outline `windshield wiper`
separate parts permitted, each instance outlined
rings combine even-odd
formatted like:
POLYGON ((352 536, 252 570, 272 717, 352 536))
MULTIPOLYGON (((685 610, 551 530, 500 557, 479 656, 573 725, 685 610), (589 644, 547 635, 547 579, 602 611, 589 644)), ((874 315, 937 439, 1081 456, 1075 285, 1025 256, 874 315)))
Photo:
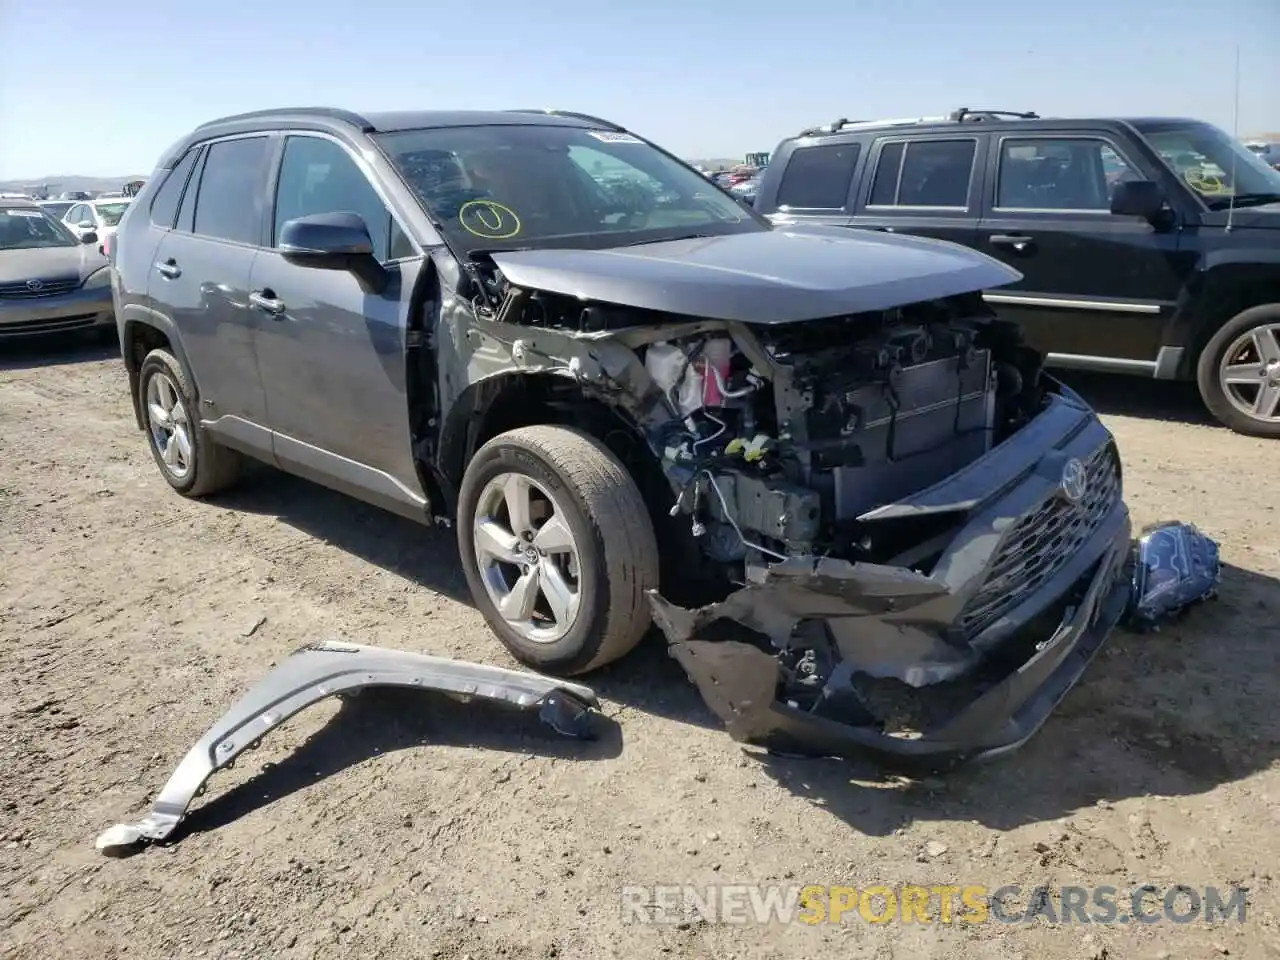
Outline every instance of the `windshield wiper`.
POLYGON ((664 237, 653 239, 632 242, 618 245, 619 248, 624 247, 630 247, 677 241, 697 239, 709 239, 718 237, 718 234, 693 233, 672 237, 664 237))
POLYGON ((505 247, 474 248, 468 251, 468 259, 473 260, 484 257, 490 257, 495 254, 500 254, 525 251, 532 249, 530 246, 511 246, 505 247))
POLYGON ((1221 198, 1210 202, 1210 209, 1217 210, 1222 210, 1233 206, 1237 208, 1242 207, 1261 205, 1280 201, 1280 192, 1251 192, 1237 195, 1233 198, 1221 198))

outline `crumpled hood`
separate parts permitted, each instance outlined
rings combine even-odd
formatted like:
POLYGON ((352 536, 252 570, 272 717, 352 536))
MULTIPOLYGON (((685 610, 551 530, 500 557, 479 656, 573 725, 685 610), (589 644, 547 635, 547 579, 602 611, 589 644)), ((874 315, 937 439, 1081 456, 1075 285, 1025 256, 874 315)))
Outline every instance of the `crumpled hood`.
POLYGON ((516 286, 676 314, 760 324, 786 323, 882 309, 1005 285, 1021 279, 1020 273, 990 257, 957 244, 929 239, 834 227, 790 226, 754 233, 671 241, 599 250, 547 249, 495 253, 491 256, 508 281, 516 286))
POLYGON ((84 244, 74 246, 8 250, 0 250, 0 283, 32 279, 55 280, 76 277, 82 280, 109 262, 98 251, 96 245, 84 244))

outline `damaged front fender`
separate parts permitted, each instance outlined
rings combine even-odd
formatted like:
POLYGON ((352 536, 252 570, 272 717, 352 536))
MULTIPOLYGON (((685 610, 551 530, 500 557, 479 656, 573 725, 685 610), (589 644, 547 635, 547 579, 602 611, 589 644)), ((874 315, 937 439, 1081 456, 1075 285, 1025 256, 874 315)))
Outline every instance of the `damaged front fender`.
POLYGON ((599 706, 595 691, 585 686, 532 673, 403 651, 339 642, 322 642, 302 647, 271 671, 230 708, 187 753, 158 796, 149 814, 138 822, 117 824, 99 835, 94 845, 100 850, 110 850, 168 838, 186 815, 188 807, 212 773, 231 764, 239 754, 257 745, 262 736, 302 710, 330 696, 372 686, 393 686, 430 690, 461 697, 476 697, 538 712, 540 718, 562 735, 580 738, 590 737, 590 710, 599 706))

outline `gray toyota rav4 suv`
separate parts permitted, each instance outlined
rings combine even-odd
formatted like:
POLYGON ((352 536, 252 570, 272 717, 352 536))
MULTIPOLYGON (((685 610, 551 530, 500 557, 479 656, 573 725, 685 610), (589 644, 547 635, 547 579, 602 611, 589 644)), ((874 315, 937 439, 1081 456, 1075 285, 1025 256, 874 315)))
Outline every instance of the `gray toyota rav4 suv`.
POLYGON ((1084 401, 1041 370, 1041 357, 985 305, 981 291, 1017 280, 1020 274, 986 255, 942 241, 817 227, 776 228, 668 153, 607 120, 552 111, 355 114, 331 109, 280 109, 224 118, 199 127, 170 150, 124 219, 113 254, 113 291, 135 413, 163 477, 178 493, 200 497, 229 487, 246 455, 423 522, 455 527, 465 573, 479 610, 516 658, 550 673, 581 673, 623 656, 654 623, 710 706, 743 741, 835 755, 865 749, 938 763, 1003 752, 1027 740, 1080 675, 1123 611, 1130 528, 1114 441, 1084 401))

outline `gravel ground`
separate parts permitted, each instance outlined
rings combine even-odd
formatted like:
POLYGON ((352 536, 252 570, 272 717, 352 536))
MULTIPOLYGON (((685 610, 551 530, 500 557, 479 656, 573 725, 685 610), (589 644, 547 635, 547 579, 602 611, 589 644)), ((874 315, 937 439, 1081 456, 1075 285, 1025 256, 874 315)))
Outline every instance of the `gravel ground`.
POLYGON ((1134 380, 1074 379, 1103 412, 1125 455, 1128 498, 1138 523, 1189 518, 1221 542, 1226 566, 1223 599, 1158 635, 1117 634, 1040 734, 1012 758, 938 781, 908 784, 862 764, 769 757, 741 749, 726 736, 657 640, 592 679, 605 703, 605 734, 593 744, 559 740, 517 713, 389 691, 318 705, 287 724, 234 770, 216 775, 176 844, 110 860, 91 847, 101 828, 142 811, 188 747, 270 665, 304 642, 332 637, 513 665, 466 599, 452 538, 266 469, 215 502, 187 502, 166 489, 133 425, 121 361, 107 349, 61 343, 4 349, 0 367, 0 956, 7 958, 496 958, 1280 957, 1275 871, 1280 859, 1280 712, 1276 712, 1280 550, 1273 496, 1261 487, 1280 473, 1280 445, 1241 438, 1207 423, 1186 389, 1134 380), (1249 886, 1244 924, 870 924, 850 913, 842 924, 624 924, 617 891, 626 884, 939 884, 1125 886, 1137 883, 1249 886))

